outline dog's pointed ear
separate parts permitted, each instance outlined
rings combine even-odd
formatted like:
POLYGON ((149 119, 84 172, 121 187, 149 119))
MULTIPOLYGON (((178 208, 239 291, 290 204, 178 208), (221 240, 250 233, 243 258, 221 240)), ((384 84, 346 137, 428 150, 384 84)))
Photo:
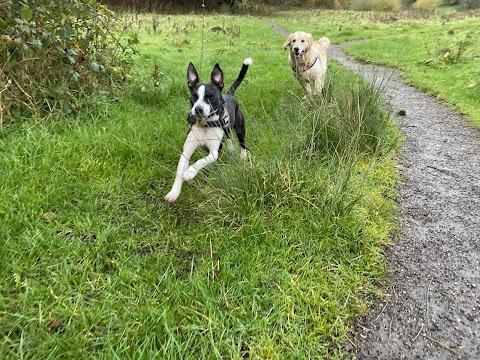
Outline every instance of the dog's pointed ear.
POLYGON ((290 46, 291 42, 291 36, 289 36, 283 46, 284 49, 286 49, 290 46))
POLYGON ((190 89, 191 88, 199 81, 199 79, 198 74, 192 62, 190 62, 188 66, 187 75, 187 83, 190 89))
POLYGON ((224 86, 223 76, 223 72, 217 63, 214 67, 211 74, 211 82, 215 85, 222 90, 224 86))

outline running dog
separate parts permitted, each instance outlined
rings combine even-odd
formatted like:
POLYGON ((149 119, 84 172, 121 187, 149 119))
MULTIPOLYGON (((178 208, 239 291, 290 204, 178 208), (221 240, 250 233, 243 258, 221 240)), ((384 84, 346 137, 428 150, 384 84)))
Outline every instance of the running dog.
POLYGON ((293 74, 303 87, 306 95, 310 95, 312 92, 310 85, 311 80, 314 84, 314 89, 315 93, 321 93, 324 84, 324 80, 327 69, 327 51, 331 43, 329 39, 325 37, 320 38, 318 41, 314 41, 311 33, 301 32, 295 32, 289 35, 284 45, 284 49, 289 48, 289 55, 288 60, 293 72, 293 74))
POLYGON ((252 61, 251 58, 246 58, 243 63, 240 73, 226 94, 221 94, 224 86, 223 72, 217 63, 214 67, 211 74, 211 83, 204 83, 199 81, 199 76, 194 66, 190 61, 187 71, 187 82, 190 92, 191 109, 188 116, 188 122, 192 124, 186 138, 178 164, 175 179, 171 190, 165 197, 166 202, 174 202, 180 194, 183 182, 192 180, 201 169, 217 160, 223 140, 227 140, 229 149, 234 147, 229 137, 230 129, 234 130, 241 146, 241 157, 246 159, 247 153, 245 142, 245 129, 244 116, 234 95, 236 90, 243 80, 252 61), (208 149, 209 155, 189 166, 190 159, 195 150, 200 146, 208 149))

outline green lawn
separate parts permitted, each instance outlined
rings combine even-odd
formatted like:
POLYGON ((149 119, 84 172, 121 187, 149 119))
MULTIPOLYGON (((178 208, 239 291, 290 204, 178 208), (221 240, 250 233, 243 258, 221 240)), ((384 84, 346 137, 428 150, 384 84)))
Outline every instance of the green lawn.
POLYGON ((154 359, 269 358, 290 359, 351 357, 345 346, 353 322, 365 311, 386 271, 383 250, 396 226, 395 184, 396 178, 394 155, 399 143, 398 131, 386 112, 378 93, 336 63, 331 64, 323 99, 302 100, 301 88, 290 72, 282 46, 284 38, 273 31, 265 19, 246 16, 162 16, 157 34, 151 28, 151 16, 130 19, 139 30, 141 45, 131 81, 115 100, 104 104, 102 113, 83 114, 57 123, 26 123, 1 129, 0 156, 1 187, 0 198, 1 273, 0 288, 0 351, 6 359, 154 359), (246 163, 227 153, 185 187, 175 205, 162 201, 171 186, 187 128, 188 94, 185 72, 189 61, 194 62, 205 82, 215 62, 221 63, 229 87, 248 55, 254 62, 237 93, 247 120, 247 144, 252 152, 246 163), (227 33, 211 33, 212 26, 222 26, 227 33))

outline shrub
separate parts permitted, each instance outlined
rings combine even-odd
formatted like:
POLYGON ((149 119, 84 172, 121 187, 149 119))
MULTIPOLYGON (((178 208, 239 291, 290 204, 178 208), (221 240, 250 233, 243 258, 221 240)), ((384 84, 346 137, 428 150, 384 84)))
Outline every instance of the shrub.
POLYGON ((435 52, 432 53, 426 45, 427 54, 427 58, 424 63, 429 66, 433 66, 454 64, 460 62, 466 58, 466 54, 469 48, 472 44, 472 39, 473 35, 471 32, 467 33, 461 38, 454 39, 450 40, 439 39, 436 44, 435 52))
POLYGON ((378 11, 382 11, 386 12, 393 11, 397 11, 400 9, 400 5, 399 1, 395 0, 375 0, 373 4, 373 9, 371 10, 378 11))
POLYGON ((351 10, 360 11, 370 11, 372 8, 372 4, 373 0, 352 0, 350 4, 350 8, 351 10))
POLYGON ((124 80, 131 64, 132 46, 136 41, 136 37, 125 34, 111 11, 103 5, 98 5, 95 0, 32 0, 28 2, 22 2, 15 0, 5 0, 0 6, 0 62, 2 69, 0 76, 0 101, 3 105, 0 109, 0 122, 7 116, 13 119, 71 112, 80 108, 82 99, 98 90, 110 91, 116 83, 124 80))
POLYGON ((415 9, 422 10, 434 10, 438 7, 439 3, 439 0, 418 0, 413 4, 413 8, 415 9))
POLYGON ((398 11, 400 8, 400 2, 397 0, 352 0, 350 7, 352 10, 361 11, 398 11))
MULTIPOLYGON (((348 73, 327 81, 321 97, 313 97, 306 101, 301 101, 301 106, 285 104, 279 108, 276 117, 296 126, 275 135, 275 139, 282 138, 280 143, 275 142, 275 149, 272 156, 264 151, 252 151, 256 154, 254 161, 242 162, 236 157, 227 160, 235 166, 218 167, 215 175, 207 178, 209 198, 203 208, 208 209, 216 208, 215 213, 224 221, 239 223, 255 214, 260 217, 285 216, 289 209, 299 209, 298 203, 304 201, 308 204, 308 213, 314 216, 316 223, 328 223, 345 214, 359 201, 358 191, 353 190, 353 177, 358 175, 356 170, 359 163, 366 159, 386 159, 398 146, 400 140, 396 132, 394 123, 387 110, 382 94, 385 84, 384 80, 373 76, 378 88, 348 73), (312 213, 312 209, 320 210, 312 213)), ((279 131, 275 126, 271 132, 279 131)))
POLYGON ((480 8, 480 0, 461 0, 460 2, 463 8, 471 10, 472 9, 476 9, 480 8))

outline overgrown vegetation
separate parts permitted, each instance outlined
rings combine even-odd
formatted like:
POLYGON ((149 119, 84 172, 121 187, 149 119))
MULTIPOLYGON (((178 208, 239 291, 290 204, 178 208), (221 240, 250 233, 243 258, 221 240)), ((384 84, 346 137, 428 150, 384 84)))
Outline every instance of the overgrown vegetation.
POLYGON ((373 11, 394 12, 400 9, 401 5, 399 0, 352 0, 349 7, 351 10, 360 11, 373 11))
POLYGON ((14 0, 5 0, 0 5, 0 103, 0 122, 33 117, 39 119, 47 115, 66 114, 77 111, 89 96, 93 98, 100 96, 101 92, 111 92, 117 83, 124 81, 132 64, 133 45, 137 42, 135 36, 125 31, 112 11, 92 0, 87 1, 73 0, 34 0, 26 2, 14 0))
POLYGON ((220 181, 220 186, 208 179, 204 180, 216 191, 208 194, 208 205, 204 206, 210 218, 216 218, 223 223, 237 224, 254 213, 269 223, 273 218, 285 224, 297 216, 289 210, 298 211, 299 206, 310 214, 302 213, 302 217, 306 222, 315 224, 316 230, 308 226, 302 236, 313 239, 317 231, 319 237, 325 236, 329 228, 337 228, 337 222, 349 217, 349 213, 363 204, 367 193, 363 190, 361 176, 369 176, 371 171, 393 155, 399 144, 398 133, 386 109, 380 90, 343 71, 339 71, 331 76, 322 97, 301 103, 301 108, 288 106, 281 108, 280 113, 283 120, 293 125, 290 129, 280 135, 276 129, 268 129, 274 135, 270 140, 282 139, 282 144, 263 144, 275 148, 274 157, 260 155, 262 150, 255 151, 254 160, 244 165, 233 159, 235 166, 228 165, 216 174, 215 181, 220 181), (238 167, 244 168, 238 175, 238 167))
MULTIPOLYGON (((442 64, 447 65, 459 62, 465 59, 466 53, 468 49, 472 44, 472 32, 468 32, 460 39, 438 39, 435 47, 435 51, 432 51, 425 43, 426 51, 426 57, 425 64, 432 66, 437 66, 438 64, 442 64)), ((454 31, 452 29, 450 35, 453 35, 454 31)))
MULTIPOLYGON (((349 152, 360 156, 364 154, 382 154, 387 153, 393 148, 386 146, 385 142, 391 134, 389 130, 390 116, 380 95, 379 90, 370 85, 360 81, 353 82, 346 79, 343 81, 349 89, 348 94, 338 93, 329 89, 319 102, 313 104, 312 110, 308 115, 309 125, 306 130, 308 150, 318 154, 330 154, 341 158, 348 157, 349 152)), ((328 86, 332 86, 331 82, 328 86)))
POLYGON ((26 123, 17 131, 6 132, 0 144, 0 169, 4 180, 0 194, 0 255, 3 266, 0 281, 0 350, 5 358, 113 358, 136 359, 166 358, 191 359, 222 358, 348 358, 347 338, 352 322, 366 310, 370 296, 376 293, 375 283, 385 277, 382 247, 395 227, 394 183, 396 178, 392 151, 399 138, 381 100, 379 93, 331 61, 324 99, 300 100, 303 91, 289 71, 280 36, 262 18, 221 16, 175 16, 160 19, 154 32, 152 16, 142 16, 144 21, 137 21, 141 45, 134 65, 135 81, 129 83, 117 104, 106 103, 105 116, 81 116, 80 120, 34 124, 26 123), (220 62, 228 84, 232 83, 246 55, 255 60, 237 94, 247 120, 247 142, 252 156, 243 163, 236 154, 223 153, 221 159, 185 186, 181 196, 173 206, 161 200, 170 187, 187 128, 185 116, 189 104, 185 76, 188 61, 194 62, 203 80, 207 80, 214 63, 220 62), (211 32, 211 27, 229 25, 234 30, 211 32))
MULTIPOLYGON (((386 272, 383 250, 396 226, 394 154, 399 142, 398 132, 386 110, 379 90, 364 82, 331 60, 323 96, 304 101, 301 87, 291 74, 282 46, 283 40, 263 18, 206 15, 170 16, 130 14, 121 19, 124 27, 138 29, 141 42, 133 67, 135 78, 117 95, 120 101, 106 104, 104 113, 88 114, 66 115, 63 122, 26 122, 12 131, 2 126, 0 165, 3 180, 0 195, 0 262, 0 351, 6 359, 75 358, 170 359, 243 358, 349 358, 351 324, 364 314, 386 272), (255 60, 237 93, 246 117, 250 158, 245 162, 226 151, 217 163, 203 170, 195 180, 186 184, 177 204, 168 205, 162 200, 171 185, 187 128, 185 116, 189 104, 185 76, 188 61, 194 62, 202 80, 207 80, 214 63, 219 62, 230 85, 247 55, 255 60)), ((365 59, 402 67, 409 78, 421 71, 421 86, 443 89, 441 79, 448 79, 449 99, 463 99, 472 115, 478 100, 478 68, 474 59, 478 55, 476 19, 444 12, 430 22, 428 13, 342 12, 309 11, 280 13, 273 21, 292 31, 299 28, 329 37, 335 42, 371 37, 371 42, 358 44, 349 49, 365 59)), ((105 68, 97 80, 110 88, 114 78, 102 61, 105 68)), ((81 103, 83 90, 72 87, 70 98, 81 103)), ((4 97, 14 84, 0 88, 1 105, 9 106, 4 97)), ((66 56, 65 79, 80 61, 72 63, 66 56)), ((20 7, 15 15, 23 23, 5 29, 14 30, 24 24, 20 7)), ((107 39, 124 39, 121 27, 107 39)), ((25 99, 10 109, 30 109, 25 99)), ((47 102, 58 101, 47 91, 47 102)), ((25 24, 34 29, 32 19, 25 24)), ((39 78, 41 85, 51 80, 39 78)))

